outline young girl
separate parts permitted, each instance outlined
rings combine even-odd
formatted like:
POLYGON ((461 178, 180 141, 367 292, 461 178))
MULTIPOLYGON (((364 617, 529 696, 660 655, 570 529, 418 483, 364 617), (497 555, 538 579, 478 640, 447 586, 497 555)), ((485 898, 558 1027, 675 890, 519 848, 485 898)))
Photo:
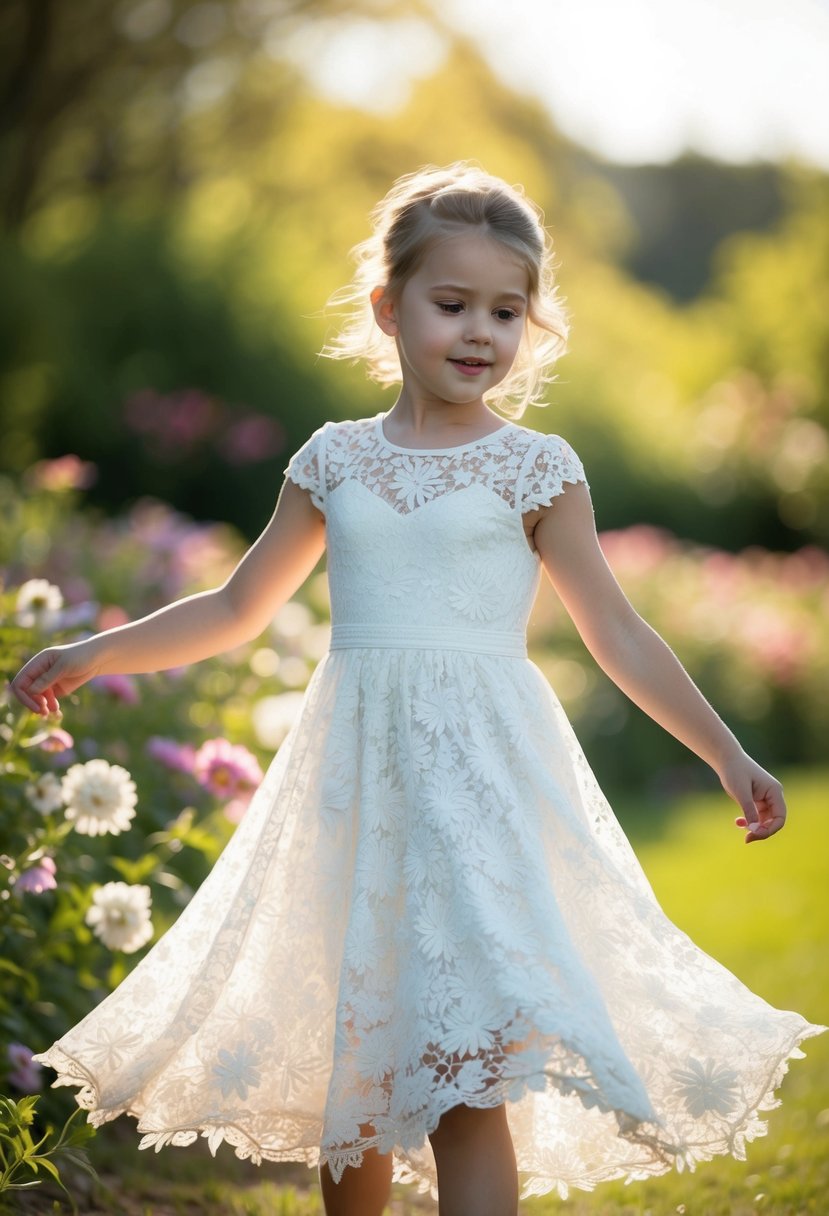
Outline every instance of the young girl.
POLYGON ((350 320, 327 354, 365 357, 378 381, 402 383, 394 408, 373 418, 326 424, 291 458, 273 519, 224 585, 79 643, 49 648, 28 662, 12 685, 22 704, 43 715, 97 673, 141 673, 194 662, 254 638, 309 574, 327 545, 332 611, 331 648, 310 681, 303 708, 232 841, 180 918, 113 994, 38 1059, 54 1068, 98 1124, 125 1112, 138 1118, 144 1146, 227 1140, 242 1158, 317 1162, 328 1216, 380 1216, 393 1178, 438 1189, 441 1216, 515 1216, 520 1169, 527 1195, 619 1177, 640 1178, 727 1152, 741 1159, 800 1040, 823 1029, 770 1007, 688 940, 663 914, 550 688, 526 655, 526 625, 543 567, 597 662, 637 704, 713 767, 741 812, 736 822, 749 842, 765 840, 784 826, 785 807, 780 784, 746 755, 663 642, 632 609, 602 558, 582 466, 567 442, 508 421, 531 400, 567 337, 563 311, 551 284, 549 247, 537 212, 520 192, 466 164, 403 177, 376 210, 374 235, 361 247, 350 320))

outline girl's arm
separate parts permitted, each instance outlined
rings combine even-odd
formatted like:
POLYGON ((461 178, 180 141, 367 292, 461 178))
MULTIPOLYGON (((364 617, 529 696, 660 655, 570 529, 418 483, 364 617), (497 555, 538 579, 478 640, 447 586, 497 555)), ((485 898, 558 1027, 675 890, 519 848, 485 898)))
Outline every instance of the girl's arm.
POLYGON ((568 485, 535 526, 533 537, 548 576, 595 661, 630 699, 713 768, 730 796, 740 805, 744 813, 736 825, 748 828, 746 842, 766 838, 784 826, 786 810, 780 784, 745 754, 735 737, 713 710, 665 642, 635 611, 612 574, 598 543, 589 491, 584 484, 568 485))
POLYGON ((222 587, 181 599, 137 621, 114 628, 77 643, 48 648, 32 658, 13 679, 11 688, 23 705, 41 715, 59 711, 59 699, 96 675, 142 673, 188 664, 232 648, 257 636, 309 575, 322 554, 325 543, 325 521, 307 492, 286 478, 270 522, 222 587))

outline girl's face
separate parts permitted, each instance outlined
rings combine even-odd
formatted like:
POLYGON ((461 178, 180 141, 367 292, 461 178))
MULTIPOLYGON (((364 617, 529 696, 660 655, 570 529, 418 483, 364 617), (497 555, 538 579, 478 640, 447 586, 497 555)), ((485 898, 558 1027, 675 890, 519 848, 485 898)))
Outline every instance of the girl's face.
POLYGON ((525 329, 529 298, 529 275, 518 255, 489 236, 473 230, 441 240, 430 249, 415 272, 393 299, 378 288, 372 298, 379 327, 396 339, 403 375, 402 397, 455 404, 475 404, 507 375, 515 358, 525 329))

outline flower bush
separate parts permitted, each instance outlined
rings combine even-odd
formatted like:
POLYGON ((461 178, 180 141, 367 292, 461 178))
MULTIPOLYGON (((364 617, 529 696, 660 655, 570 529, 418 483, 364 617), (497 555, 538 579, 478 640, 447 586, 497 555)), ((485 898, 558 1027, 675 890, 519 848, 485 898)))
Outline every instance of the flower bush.
MULTIPOLYGON (((206 875, 244 812, 274 747, 258 738, 251 709, 257 698, 291 697, 327 646, 324 583, 311 581, 309 605, 288 605, 269 636, 217 660, 145 677, 100 676, 63 701, 63 719, 41 719, 24 711, 5 689, 0 694, 0 931, 4 945, 0 968, 0 1085, 18 1099, 42 1089, 52 1077, 31 1060, 106 995, 174 919, 206 875)), ((78 494, 95 476, 86 463, 68 459, 38 464, 18 486, 0 477, 0 673, 3 686, 24 661, 43 646, 66 641, 153 610, 169 600, 222 582, 242 552, 242 540, 227 528, 196 524, 157 502, 141 501, 124 518, 108 521, 79 506, 78 494)), ((69 1093, 44 1089, 35 1115, 57 1123, 65 1114, 69 1093)))
MULTIPOLYGON (((649 525, 602 533, 600 540, 608 562, 637 610, 665 637, 689 672, 750 752, 766 765, 813 763, 823 758, 829 726, 829 698, 826 694, 829 642, 825 622, 829 605, 829 555, 815 546, 783 554, 755 548, 735 554, 682 542, 666 531, 649 525)), ((654 783, 661 789, 666 774, 679 777, 695 764, 686 751, 641 714, 596 668, 549 589, 536 610, 532 635, 537 659, 564 702, 599 777, 612 785, 654 783)))

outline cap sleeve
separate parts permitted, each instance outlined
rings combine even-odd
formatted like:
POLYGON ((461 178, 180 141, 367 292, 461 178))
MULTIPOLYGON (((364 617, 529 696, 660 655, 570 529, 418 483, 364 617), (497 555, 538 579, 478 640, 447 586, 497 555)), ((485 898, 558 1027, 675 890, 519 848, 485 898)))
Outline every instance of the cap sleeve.
POLYGON ((582 463, 573 448, 558 435, 544 435, 529 453, 521 484, 519 499, 522 514, 541 507, 550 505, 555 497, 562 493, 567 483, 583 483, 587 486, 587 480, 582 463))
POLYGON ((310 492, 313 504, 323 511, 325 504, 325 445, 328 423, 312 434, 302 447, 293 455, 284 471, 285 476, 300 487, 310 492))

